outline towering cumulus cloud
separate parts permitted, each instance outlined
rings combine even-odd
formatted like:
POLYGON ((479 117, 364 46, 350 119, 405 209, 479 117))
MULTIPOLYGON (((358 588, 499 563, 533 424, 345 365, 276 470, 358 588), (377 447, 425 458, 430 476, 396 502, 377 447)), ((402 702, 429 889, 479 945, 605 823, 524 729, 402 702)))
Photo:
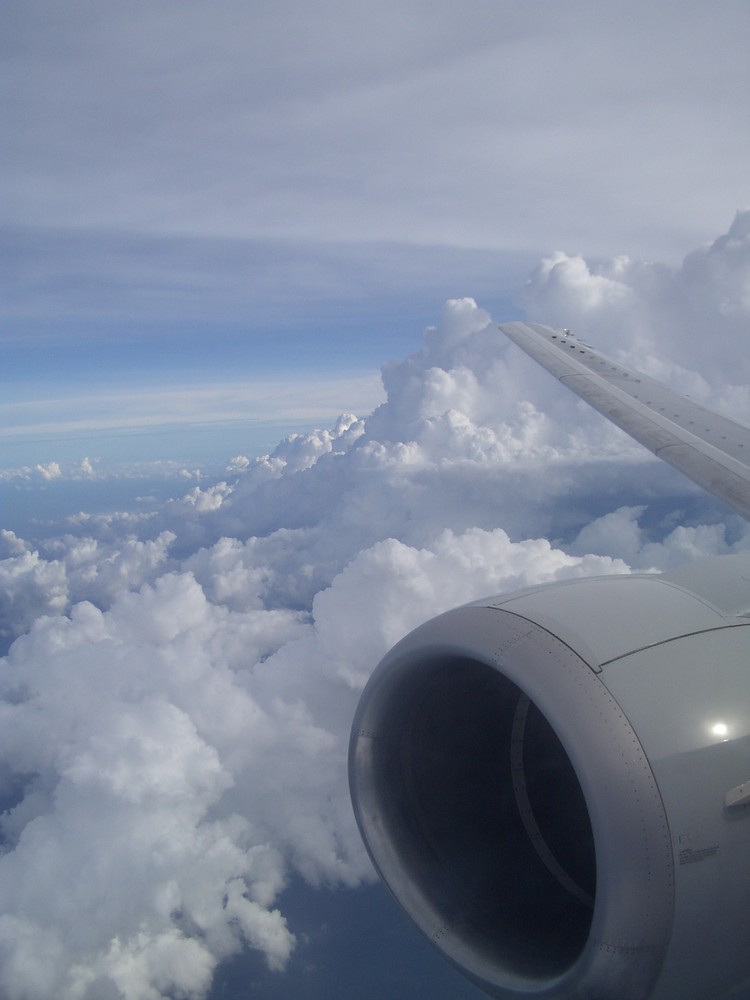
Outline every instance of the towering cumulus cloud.
MULTIPOLYGON (((9 649, 0 669, 0 836, 0 994, 9 1000, 204 997, 218 961, 249 945, 280 971, 296 945, 277 900, 293 874, 313 885, 352 886, 372 876, 351 817, 344 770, 349 724, 360 688, 387 647, 427 616, 482 595, 542 581, 664 565, 697 555, 750 547, 750 538, 732 515, 682 522, 697 494, 568 396, 501 336, 489 316, 469 299, 448 302, 439 325, 426 331, 420 352, 382 370, 388 400, 365 419, 343 415, 332 429, 286 439, 270 456, 233 459, 226 482, 195 488, 152 518, 84 519, 58 538, 34 545, 6 530, 0 576, 1 624, 9 649), (631 487, 638 462, 648 471, 640 494, 631 487)), ((749 316, 750 213, 738 217, 729 233, 673 269, 622 259, 597 265, 558 253, 540 264, 525 291, 528 316, 570 326, 602 347, 701 393, 710 380, 722 403, 747 420, 748 351, 739 341, 749 316)))

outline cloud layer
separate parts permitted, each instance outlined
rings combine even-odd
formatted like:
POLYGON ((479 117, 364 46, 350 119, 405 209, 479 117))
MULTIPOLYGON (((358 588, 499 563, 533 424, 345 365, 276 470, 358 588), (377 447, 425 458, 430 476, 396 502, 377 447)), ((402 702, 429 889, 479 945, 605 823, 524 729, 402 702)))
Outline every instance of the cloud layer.
MULTIPOLYGON (((6 224, 0 235, 7 252, 6 334, 15 344, 42 336, 45 350, 63 342, 57 361, 75 378, 91 362, 91 342, 110 341, 98 377, 109 378, 135 338, 157 364, 154 333, 181 344, 210 330, 229 352, 250 329, 254 355, 293 356, 311 340, 336 339, 327 364, 347 349, 353 311, 360 330, 376 308, 395 323, 405 313, 421 316, 436 301, 461 293, 498 301, 499 273, 526 267, 551 245, 608 257, 625 246, 631 253, 675 260, 747 199, 749 137, 746 125, 748 7, 742 0, 707 7, 701 0, 630 0, 626 16, 619 8, 583 2, 475 0, 470 10, 456 0, 383 0, 375 9, 360 0, 278 0, 272 7, 217 0, 208 8, 198 0, 131 0, 126 10, 85 0, 67 4, 10 0, 3 23, 3 70, 12 99, 0 106, 5 155, 6 224), (269 348, 269 330, 288 349, 269 348)), ((18 356, 13 362, 32 381, 40 371, 18 356)), ((162 369, 170 378, 173 349, 162 369)))
MULTIPOLYGON (((566 234, 576 243, 592 234, 589 219, 605 214, 610 232, 597 225, 598 236, 636 246, 645 233, 632 219, 659 219, 663 228, 709 225, 745 187, 748 148, 744 114, 746 7, 732 2, 709 12, 701 2, 631 3, 626 16, 582 3, 524 5, 480 2, 470 10, 453 2, 382 3, 376 11, 361 3, 282 1, 270 12, 222 0, 209 10, 194 0, 161 8, 136 0, 127 14, 82 1, 63 15, 47 1, 33 18, 22 5, 13 5, 6 25, 7 63, 17 88, 3 132, 14 139, 9 174, 13 206, 24 225, 43 226, 56 236, 84 227, 95 238, 105 232, 156 236, 266 238, 335 242, 387 241, 446 246, 536 248, 566 234)), ((161 290, 149 273, 136 282, 143 295, 161 290)), ((192 280, 206 275, 186 258, 180 266, 192 280)))
MULTIPOLYGON (((282 969, 295 943, 277 899, 292 873, 314 885, 352 886, 372 876, 351 817, 345 774, 347 732, 358 694, 378 659, 404 633, 432 614, 476 597, 544 581, 670 565, 695 556, 750 548, 750 531, 737 517, 700 505, 699 495, 566 393, 501 336, 487 314, 469 299, 448 301, 439 325, 426 331, 419 352, 382 369, 386 401, 365 418, 342 416, 331 428, 290 437, 262 459, 233 456, 224 481, 198 485, 150 516, 81 517, 56 538, 34 543, 5 530, 0 568, 0 622, 10 649, 0 669, 0 900, 0 993, 9 1000, 204 997, 218 962, 246 946, 259 950, 272 968, 282 969)), ((748 215, 739 215, 730 232, 674 269, 620 258, 599 264, 557 253, 540 265, 525 290, 527 314, 568 325, 597 345, 681 383, 707 384, 698 371, 710 373, 717 403, 742 410, 747 319, 748 215), (706 331, 715 332, 722 349, 706 350, 706 331), (682 305, 690 291, 701 309, 682 305)))

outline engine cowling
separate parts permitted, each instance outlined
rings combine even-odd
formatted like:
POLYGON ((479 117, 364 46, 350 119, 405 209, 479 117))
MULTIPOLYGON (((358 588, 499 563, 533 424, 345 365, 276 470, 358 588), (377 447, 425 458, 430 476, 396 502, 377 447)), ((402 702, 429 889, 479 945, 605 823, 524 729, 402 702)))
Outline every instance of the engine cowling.
POLYGON ((664 575, 622 576, 569 581, 479 601, 441 615, 407 635, 379 664, 363 693, 352 728, 349 768, 353 808, 372 862, 392 893, 428 938, 478 986, 496 998, 623 1000, 707 1000, 750 984, 750 556, 705 561, 664 575))

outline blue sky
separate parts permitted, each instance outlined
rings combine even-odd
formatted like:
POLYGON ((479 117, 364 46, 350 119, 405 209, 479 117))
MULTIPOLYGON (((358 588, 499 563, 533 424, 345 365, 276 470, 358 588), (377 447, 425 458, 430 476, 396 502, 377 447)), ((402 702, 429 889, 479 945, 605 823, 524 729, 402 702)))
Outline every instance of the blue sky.
MULTIPOLYGON (((698 3, 620 4, 386 3, 376 9, 357 3, 204 4, 174 0, 118 5, 77 1, 64 7, 43 1, 6 4, 4 20, 4 191, 3 400, 28 404, 4 414, 4 446, 23 441, 36 461, 55 460, 53 444, 27 428, 67 422, 54 400, 80 397, 83 413, 94 395, 241 383, 282 375, 294 386, 327 376, 307 414, 267 406, 266 419, 308 426, 345 409, 370 410, 372 393, 352 394, 347 381, 415 348, 421 328, 435 321, 444 299, 469 294, 500 320, 517 317, 519 288, 540 257, 556 249, 601 258, 623 253, 671 263, 724 228, 747 199, 747 6, 728 0, 717 9, 698 3), (344 379, 340 393, 330 387, 330 377, 344 379)), ((152 430, 170 419, 151 395, 152 430)), ((111 420, 141 424, 112 400, 111 420)), ((104 450, 114 459, 123 443, 116 438, 104 450)), ((16 447, 1 465, 18 464, 16 447)))
POLYGON ((495 323, 519 317, 568 327, 606 353, 750 424, 750 168, 747 2, 574 3, 434 0, 297 2, 9 0, 3 15, 3 284, 0 356, 0 772, 0 993, 12 1000, 69 1000, 326 996, 325 1000, 477 995, 388 909, 355 830, 344 773, 350 718, 368 674, 394 641, 433 614, 486 594, 588 574, 648 570, 750 547, 748 526, 605 423, 498 333, 495 323))

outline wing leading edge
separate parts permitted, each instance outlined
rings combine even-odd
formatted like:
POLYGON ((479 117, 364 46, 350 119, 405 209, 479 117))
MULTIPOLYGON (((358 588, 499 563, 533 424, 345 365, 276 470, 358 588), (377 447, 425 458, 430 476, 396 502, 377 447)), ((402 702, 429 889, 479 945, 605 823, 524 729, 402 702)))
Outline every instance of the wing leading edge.
POLYGON ((750 520, 750 428, 718 414, 670 390, 654 379, 611 360, 565 331, 536 324, 514 322, 499 326, 500 330, 561 381, 618 426, 660 458, 672 465, 699 485, 750 520))

